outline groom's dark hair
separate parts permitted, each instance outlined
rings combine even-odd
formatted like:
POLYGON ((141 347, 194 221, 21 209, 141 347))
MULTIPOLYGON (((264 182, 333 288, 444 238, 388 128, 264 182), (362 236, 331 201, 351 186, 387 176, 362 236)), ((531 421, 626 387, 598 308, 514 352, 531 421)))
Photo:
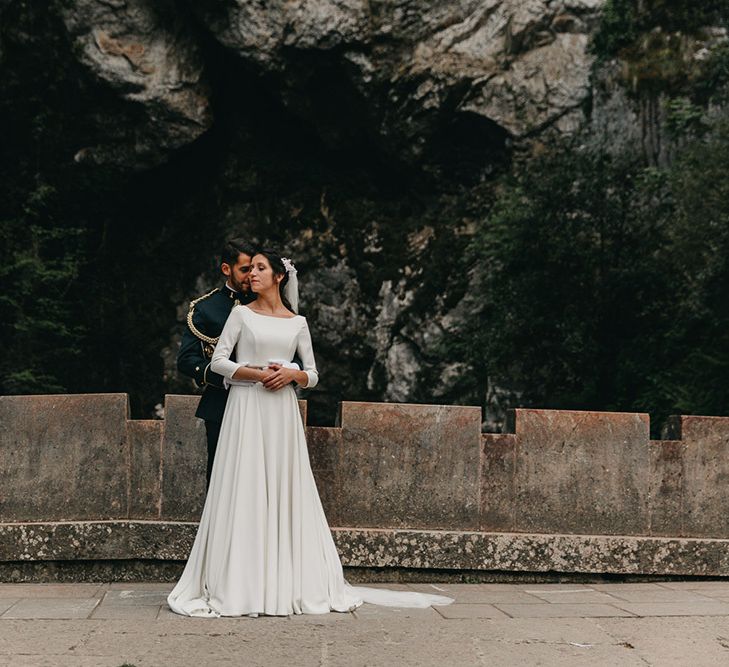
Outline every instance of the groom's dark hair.
POLYGON ((245 241, 243 238, 234 238, 226 241, 221 252, 221 263, 225 263, 231 266, 235 265, 238 262, 239 254, 245 254, 251 257, 255 254, 254 246, 245 241))

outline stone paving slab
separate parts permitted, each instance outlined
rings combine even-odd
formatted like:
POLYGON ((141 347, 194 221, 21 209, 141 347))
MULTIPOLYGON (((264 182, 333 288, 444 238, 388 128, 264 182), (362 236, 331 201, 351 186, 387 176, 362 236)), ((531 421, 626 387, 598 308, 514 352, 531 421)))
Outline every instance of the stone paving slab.
MULTIPOLYGON (((550 603, 559 604, 571 603, 576 604, 596 603, 601 604, 612 604, 616 599, 605 592, 596 591, 588 589, 579 589, 575 590, 567 589, 563 591, 555 590, 542 591, 533 589, 526 591, 530 596, 534 596, 539 600, 550 603)), ((519 600, 514 601, 519 603, 519 600)))
MULTIPOLYGON (((714 600, 703 602, 659 602, 637 603, 615 603, 621 608, 637 616, 649 617, 672 616, 729 616, 729 603, 714 600)), ((727 654, 727 662, 729 665, 729 654, 727 654)))
POLYGON ((624 601, 639 603, 661 603, 659 602, 674 603, 707 602, 709 598, 696 591, 688 590, 670 590, 666 589, 658 590, 643 590, 635 591, 628 589, 624 589, 618 592, 611 593, 611 597, 624 601))
POLYGON ((411 584, 409 589, 415 591, 449 596, 454 598, 460 603, 476 603, 489 604, 497 602, 528 603, 535 604, 544 602, 539 597, 520 590, 515 587, 507 586, 500 588, 487 584, 447 584, 435 586, 428 584, 411 584))
POLYGON ((504 618, 508 618, 504 612, 489 604, 482 604, 474 603, 466 604, 454 603, 447 606, 440 606, 435 608, 436 612, 445 619, 456 619, 479 618, 485 619, 504 618))
POLYGON ((107 606, 111 605, 118 606, 157 606, 166 605, 168 592, 156 590, 138 590, 129 588, 124 590, 111 590, 107 591, 102 600, 102 605, 107 606))
POLYGON ((495 604, 496 607, 510 616, 528 618, 548 618, 571 617, 587 618, 600 617, 612 617, 631 616, 629 612, 616 606, 604 604, 565 604, 495 604))
POLYGON ((676 665, 698 667, 729 664, 729 602, 707 593, 722 593, 725 582, 675 582, 708 584, 697 589, 660 583, 634 584, 432 584, 386 584, 374 586, 454 595, 456 602, 450 606, 421 609, 398 609, 365 604, 353 613, 281 617, 198 619, 176 615, 163 603, 172 584, 141 584, 83 585, 74 593, 74 585, 5 585, 5 591, 22 591, 25 597, 0 599, 0 636, 0 665, 29 666, 119 667, 125 662, 138 667, 221 665, 254 667, 296 663, 297 667, 388 665, 515 665, 676 665), (38 591, 55 591, 56 597, 40 597, 38 591), (641 602, 645 595, 659 600, 641 602), (591 602, 574 603, 574 598, 591 602))
POLYGON ((81 644, 85 637, 99 627, 97 622, 85 620, 55 620, 39 619, 27 620, 1 619, 0 624, 0 656, 7 655, 24 655, 43 652, 50 654, 65 654, 75 646, 81 644))
POLYGON ((23 654, 22 656, 12 657, 0 656, 0 667, 44 667, 120 667, 121 663, 119 658, 107 656, 83 656, 73 655, 69 656, 55 655, 50 656, 34 654, 23 654))
POLYGON ((705 591, 714 591, 721 590, 726 591, 726 594, 729 595, 729 581, 686 581, 684 582, 662 582, 654 585, 673 590, 691 590, 704 592, 705 591))
POLYGON ((592 585, 575 583, 544 583, 542 584, 515 584, 515 587, 521 590, 540 590, 545 591, 554 590, 558 591, 567 590, 590 589, 594 587, 592 585))
POLYGON ((689 618, 661 617, 635 619, 612 618, 595 621, 606 633, 634 647, 634 652, 644 660, 644 664, 665 667, 716 667, 728 664, 729 658, 729 617, 693 617, 689 618))
POLYGON ((20 598, 2 598, 0 601, 0 615, 6 611, 20 600, 20 598))
POLYGON ((496 619, 484 623, 481 635, 490 640, 504 642, 512 641, 517 637, 519 641, 543 644, 555 644, 608 645, 617 642, 615 636, 602 627, 604 621, 613 619, 575 618, 565 618, 551 619, 547 622, 530 618, 508 618, 496 619))
POLYGON ((99 598, 103 596, 107 586, 103 584, 75 584, 71 583, 61 584, 30 584, 24 583, 18 584, 0 583, 0 598, 29 598, 33 597, 46 598, 99 598))
POLYGON ((365 603, 359 607, 353 612, 356 619, 378 618, 385 619, 412 618, 419 619, 425 621, 435 621, 440 619, 436 611, 433 607, 423 608, 414 608, 384 607, 365 603))
POLYGON ((527 644, 494 642, 485 637, 472 638, 475 661, 462 664, 507 667, 530 667, 534 666, 563 667, 582 667, 599 665, 603 667, 646 667, 646 663, 633 651, 614 645, 595 645, 591 646, 567 644, 527 644))
POLYGON ((176 584, 173 583, 141 582, 135 582, 131 583, 127 582, 114 582, 105 586, 106 589, 111 590, 124 590, 147 591, 156 591, 170 593, 176 584))
POLYGON ((308 625, 267 618, 263 619, 187 619, 182 623, 135 621, 40 621, 36 623, 9 620, 1 623, 2 636, 23 637, 32 651, 9 653, 0 640, 0 665, 97 666, 118 667, 125 662, 139 667, 220 665, 252 667, 291 664, 303 667, 348 665, 353 667, 394 664, 412 666, 452 664, 502 666, 524 665, 567 666, 604 665, 677 665, 699 667, 726 664, 726 651, 715 638, 726 634, 726 618, 682 618, 679 626, 672 625, 677 619, 666 618, 548 619, 478 619, 442 620, 435 624, 404 618, 399 624, 372 619, 347 625, 308 625), (57 631, 73 639, 73 644, 44 641, 49 624, 58 626, 57 631))
POLYGON ((56 598, 45 599, 41 598, 27 598, 19 601, 2 614, 0 620, 5 619, 83 619, 87 618, 100 602, 96 599, 56 598))
POLYGON ((663 588, 662 583, 640 582, 638 583, 617 583, 595 584, 591 584, 588 588, 609 593, 623 590, 637 591, 646 590, 662 590, 663 588))
POLYGON ((92 613, 90 618, 108 620, 117 619, 132 619, 136 620, 143 619, 155 620, 158 616, 160 611, 160 606, 156 605, 138 606, 110 605, 105 604, 97 607, 92 613))
MULTIPOLYGON (((280 617, 289 623, 300 624, 305 623, 314 628, 325 625, 338 624, 350 624, 356 622, 359 617, 354 615, 357 612, 332 612, 332 613, 317 615, 307 615, 303 614, 286 617, 280 617)), ((260 620, 267 622, 277 620, 270 618, 264 618, 260 620)), ((260 619, 250 619, 254 622, 260 619)))
MULTIPOLYGON (((338 625, 313 627, 289 623, 285 632, 275 618, 253 621, 216 619, 211 622, 192 619, 186 630, 179 630, 179 624, 118 621, 112 624, 93 621, 56 622, 73 634, 79 624, 92 626, 77 644, 64 651, 53 646, 45 656, 40 653, 38 640, 34 652, 13 655, 0 652, 0 664, 25 665, 120 665, 125 662, 139 667, 221 665, 269 666, 291 664, 303 667, 350 665, 354 667, 392 664, 421 667, 425 665, 562 665, 617 664, 624 665, 643 664, 633 650, 621 645, 620 641, 596 627, 583 627, 587 620, 554 619, 550 629, 526 627, 521 619, 493 620, 467 619, 427 624, 415 619, 406 619, 396 624, 378 621, 358 622, 346 629, 338 625), (542 641, 530 641, 536 631, 542 641)), ((30 633, 31 627, 15 623, 6 630, 16 633, 30 633)))
POLYGON ((171 611, 167 605, 158 608, 158 613, 156 618, 160 620, 166 620, 175 621, 177 620, 182 621, 189 620, 184 617, 171 611))

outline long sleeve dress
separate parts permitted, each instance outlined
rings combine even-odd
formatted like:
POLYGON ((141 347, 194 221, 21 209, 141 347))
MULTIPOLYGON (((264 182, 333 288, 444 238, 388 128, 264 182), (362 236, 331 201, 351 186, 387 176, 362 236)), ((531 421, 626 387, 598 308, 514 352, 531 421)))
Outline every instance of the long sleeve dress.
MULTIPOLYGON (((294 388, 290 385, 272 392, 257 382, 235 382, 230 388, 208 492, 198 530, 185 570, 167 600, 174 612, 191 616, 217 616, 315 614, 352 611, 364 601, 397 606, 427 606, 431 604, 446 604, 452 600, 439 596, 350 586, 344 579, 341 563, 322 507, 310 465, 304 429, 294 388)), ((232 350, 250 366, 265 366, 272 360, 292 360, 297 354, 308 377, 308 388, 317 384, 318 378, 307 319, 300 315, 285 318, 263 315, 243 306, 235 306, 226 322, 212 359, 211 368, 230 380, 240 364, 229 359, 232 350)))

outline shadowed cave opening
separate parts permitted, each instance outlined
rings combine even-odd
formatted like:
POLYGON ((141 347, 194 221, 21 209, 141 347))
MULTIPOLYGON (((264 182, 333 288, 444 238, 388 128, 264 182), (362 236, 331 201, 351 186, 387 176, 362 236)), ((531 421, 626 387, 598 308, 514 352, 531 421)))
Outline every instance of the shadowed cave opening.
MULTIPOLYGON (((354 309, 362 315, 362 324, 345 346, 319 329, 316 357, 327 373, 327 386, 309 396, 311 424, 333 424, 338 400, 382 400, 382 386, 366 386, 375 353, 368 339, 375 322, 383 281, 397 281, 406 262, 436 262, 435 250, 416 257, 409 254, 410 235, 427 225, 449 226, 450 218, 441 216, 440 196, 454 185, 398 154, 399 147, 379 135, 377 99, 364 100, 339 52, 290 52, 288 78, 262 74, 197 26, 211 92, 214 126, 195 141, 169 154, 167 161, 153 168, 74 163, 73 156, 84 146, 108 143, 111 155, 130 145, 149 108, 125 100, 76 61, 70 40, 57 16, 28 7, 3 28, 6 82, 14 104, 0 106, 0 116, 6 126, 18 128, 11 141, 6 137, 3 214, 22 222, 23 207, 32 202, 37 225, 53 235, 60 229, 79 230, 73 244, 46 244, 41 255, 44 262, 75 262, 79 268, 62 290, 39 282, 23 310, 32 317, 47 293, 60 302, 59 323, 74 332, 72 355, 54 355, 42 337, 32 346, 44 371, 64 392, 128 392, 133 418, 152 418, 165 393, 189 393, 191 384, 176 375, 174 362, 185 302, 220 281, 216 257, 223 239, 236 233, 292 249, 318 298, 336 308, 341 284, 318 279, 318 269, 345 261, 359 290, 354 309), (31 47, 17 28, 26 20, 34 26, 31 47), (48 193, 39 205, 37 192, 48 193)), ((437 157, 467 154, 469 119, 447 127, 437 157)), ((18 340, 8 353, 26 359, 26 342, 18 340)), ((436 292, 421 289, 417 298, 429 308, 436 292)), ((19 253, 32 241, 17 240, 19 253)))
POLYGON ((512 138, 508 131, 489 118, 472 112, 458 112, 452 115, 445 114, 438 123, 429 144, 427 159, 435 164, 439 175, 460 183, 472 185, 507 168, 510 162, 512 138))

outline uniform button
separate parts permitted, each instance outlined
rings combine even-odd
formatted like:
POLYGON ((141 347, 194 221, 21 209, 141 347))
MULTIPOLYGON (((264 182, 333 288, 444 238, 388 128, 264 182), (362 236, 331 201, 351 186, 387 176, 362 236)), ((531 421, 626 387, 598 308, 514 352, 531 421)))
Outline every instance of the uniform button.
POLYGON ((201 370, 200 369, 199 366, 195 367, 196 372, 197 371, 201 370))

